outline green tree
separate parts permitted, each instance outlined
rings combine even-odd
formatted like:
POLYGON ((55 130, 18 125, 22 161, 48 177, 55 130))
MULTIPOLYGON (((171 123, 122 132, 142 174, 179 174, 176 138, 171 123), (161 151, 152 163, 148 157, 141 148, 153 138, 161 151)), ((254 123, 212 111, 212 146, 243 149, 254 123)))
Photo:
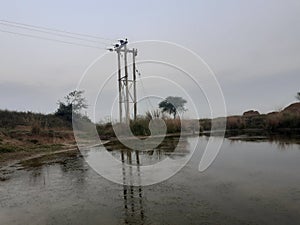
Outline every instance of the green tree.
POLYGON ((78 116, 82 116, 80 114, 80 110, 88 108, 87 107, 87 103, 86 99, 82 96, 84 92, 85 91, 79 91, 75 90, 71 92, 66 96, 64 97, 65 101, 64 102, 60 101, 58 102, 59 106, 55 114, 57 116, 63 117, 66 120, 70 122, 72 121, 72 114, 74 114, 78 116))
POLYGON ((178 113, 186 111, 185 107, 184 106, 187 101, 181 97, 178 97, 170 96, 166 98, 166 99, 159 103, 159 108, 160 108, 162 112, 166 112, 170 114, 171 116, 172 114, 175 120, 176 116, 178 113))

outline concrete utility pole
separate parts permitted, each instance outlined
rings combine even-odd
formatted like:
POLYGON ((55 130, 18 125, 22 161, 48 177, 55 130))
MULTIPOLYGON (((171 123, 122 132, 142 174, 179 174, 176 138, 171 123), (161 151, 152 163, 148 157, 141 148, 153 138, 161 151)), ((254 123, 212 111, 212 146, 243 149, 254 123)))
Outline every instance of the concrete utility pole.
POLYGON ((121 94, 122 90, 121 71, 121 58, 120 60, 121 54, 119 50, 117 50, 118 60, 118 80, 119 96, 119 120, 121 124, 122 122, 122 92, 121 94))
POLYGON ((137 49, 128 49, 127 46, 128 42, 126 38, 125 40, 119 40, 119 43, 115 44, 113 48, 109 48, 108 50, 117 52, 118 68, 118 75, 119 109, 119 120, 121 124, 123 121, 123 111, 125 118, 125 123, 128 124, 130 123, 130 103, 133 103, 133 109, 134 121, 137 116, 137 102, 136 79, 136 71, 135 58, 137 55, 137 49), (127 54, 131 52, 133 56, 132 61, 132 79, 129 79, 128 70, 128 59, 127 54), (124 57, 124 76, 122 76, 121 57, 124 57))
POLYGON ((137 50, 135 49, 133 49, 133 89, 134 95, 133 100, 134 98, 133 102, 134 106, 134 120, 136 120, 137 116, 137 99, 136 84, 136 71, 135 58, 137 55, 137 50))

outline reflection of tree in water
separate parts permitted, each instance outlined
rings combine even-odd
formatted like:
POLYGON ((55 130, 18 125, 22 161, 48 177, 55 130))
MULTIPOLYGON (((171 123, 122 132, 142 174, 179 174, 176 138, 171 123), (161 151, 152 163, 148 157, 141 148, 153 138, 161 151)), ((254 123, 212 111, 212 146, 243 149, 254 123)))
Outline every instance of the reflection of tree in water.
POLYGON ((274 135, 269 137, 270 142, 275 143, 281 151, 282 150, 287 150, 292 146, 290 145, 296 144, 300 144, 299 137, 294 135, 284 136, 283 136, 274 135))
POLYGON ((235 142, 241 142, 239 141, 250 142, 268 142, 272 144, 274 144, 281 150, 287 150, 293 146, 291 145, 297 144, 299 145, 300 143, 299 136, 295 135, 282 135, 284 134, 279 135, 273 134, 274 135, 260 136, 248 136, 248 135, 232 137, 230 139, 230 144, 235 144, 235 142))
POLYGON ((24 169, 29 172, 29 183, 34 184, 32 185, 41 184, 46 185, 49 175, 48 167, 44 164, 47 164, 47 160, 48 162, 53 158, 50 156, 46 156, 44 157, 34 158, 29 160, 25 160, 19 164, 23 167, 21 168, 24 169))
MULTIPOLYGON (((84 183, 86 175, 87 168, 85 162, 83 158, 79 152, 70 152, 66 153, 60 154, 55 154, 30 160, 22 163, 22 167, 28 171, 30 175, 29 178, 29 182, 35 184, 42 184, 47 185, 49 180, 51 179, 49 176, 49 165, 56 164, 61 172, 62 172, 65 177, 73 182, 75 181, 77 184, 84 183)), ((54 169, 55 167, 50 168, 54 169)))
POLYGON ((72 155, 63 159, 59 164, 61 170, 64 174, 64 176, 67 176, 71 181, 76 183, 77 184, 81 184, 85 183, 86 173, 87 169, 88 170, 87 166, 83 157, 80 153, 77 152, 72 155))
POLYGON ((41 182, 43 180, 44 185, 46 183, 45 178, 46 180, 45 176, 45 172, 42 167, 36 167, 32 169, 29 174, 30 174, 29 178, 29 182, 35 184, 41 182))
POLYGON ((168 138, 164 139, 167 140, 163 142, 158 146, 158 150, 162 151, 165 155, 173 159, 184 157, 190 153, 188 146, 189 144, 186 138, 172 137, 173 138, 168 138))
MULTIPOLYGON (((140 165, 152 165, 157 163, 168 157, 172 159, 180 158, 187 156, 190 152, 188 146, 189 144, 186 137, 167 137, 154 149, 146 149, 142 151, 139 151, 139 155, 140 165)), ((137 157, 136 156, 136 152, 123 145, 120 141, 114 141, 106 144, 105 147, 115 158, 120 159, 121 152, 130 152, 133 158, 137 157)), ((136 161, 132 161, 132 165, 136 165, 136 161)))

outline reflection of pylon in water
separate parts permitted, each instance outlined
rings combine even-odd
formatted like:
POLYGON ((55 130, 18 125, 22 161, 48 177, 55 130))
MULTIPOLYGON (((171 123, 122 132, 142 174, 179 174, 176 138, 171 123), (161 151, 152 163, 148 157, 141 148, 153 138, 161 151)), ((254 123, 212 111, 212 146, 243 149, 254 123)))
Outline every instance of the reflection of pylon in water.
POLYGON ((122 165, 123 185, 123 196, 124 200, 125 220, 125 224, 130 224, 134 223, 139 224, 144 224, 144 211, 143 204, 142 187, 140 186, 136 186, 130 185, 132 178, 133 174, 132 173, 132 166, 133 160, 132 156, 135 155, 136 164, 137 168, 137 174, 140 178, 140 165, 139 152, 137 151, 136 150, 134 155, 132 151, 127 150, 125 153, 125 151, 121 151, 121 158, 123 166, 122 165), (129 165, 129 171, 127 170, 126 169, 125 164, 129 165), (129 185, 127 185, 128 183, 128 179, 129 181, 129 185))

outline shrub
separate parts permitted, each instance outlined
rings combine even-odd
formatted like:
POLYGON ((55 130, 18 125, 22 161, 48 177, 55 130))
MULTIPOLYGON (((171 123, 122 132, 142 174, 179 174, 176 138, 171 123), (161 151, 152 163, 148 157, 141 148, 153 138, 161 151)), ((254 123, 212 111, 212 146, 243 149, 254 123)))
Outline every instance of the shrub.
POLYGON ((147 136, 150 135, 149 124, 149 120, 145 119, 138 119, 134 121, 131 121, 130 126, 131 130, 134 135, 143 135, 147 136))
POLYGON ((36 123, 33 124, 31 128, 31 134, 35 135, 39 135, 41 131, 41 127, 40 124, 36 122, 36 123))
POLYGON ((37 144, 39 141, 36 139, 31 139, 30 142, 34 144, 37 144))
POLYGON ((207 131, 211 130, 211 119, 200 119, 199 121, 201 129, 203 130, 201 131, 207 131))
POLYGON ((69 122, 58 116, 56 116, 52 114, 44 115, 39 113, 25 112, 20 112, 4 110, 0 110, 0 127, 3 128, 12 129, 19 125, 24 126, 31 126, 38 121, 40 128, 45 128, 64 127, 68 128, 72 126, 69 122))
POLYGON ((166 119, 165 121, 167 128, 167 133, 176 133, 181 132, 181 123, 180 119, 166 119))
POLYGON ((20 149, 15 146, 5 145, 0 145, 0 153, 4 153, 15 152, 19 150, 20 149))

